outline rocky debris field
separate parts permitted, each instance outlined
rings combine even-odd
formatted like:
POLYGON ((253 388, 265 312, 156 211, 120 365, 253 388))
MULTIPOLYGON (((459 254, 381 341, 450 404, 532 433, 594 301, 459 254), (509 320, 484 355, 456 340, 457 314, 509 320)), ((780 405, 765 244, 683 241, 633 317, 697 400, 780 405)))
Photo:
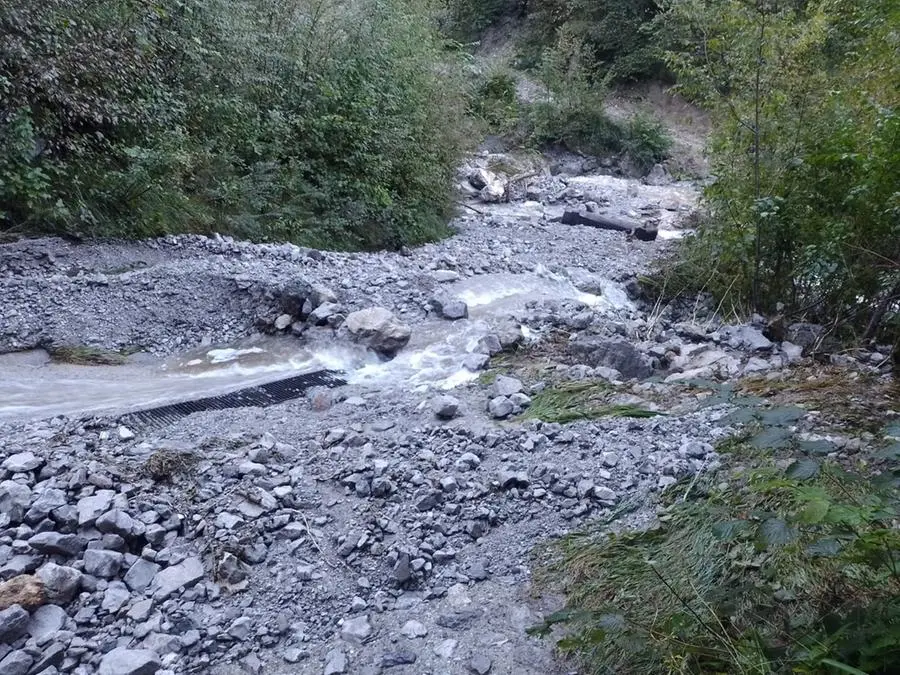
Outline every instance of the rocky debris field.
MULTIPOLYGON (((815 340, 817 327, 726 326, 709 313, 652 312, 631 288, 634 301, 600 309, 577 299, 534 301, 515 315, 497 317, 496 331, 472 347, 472 369, 492 369, 481 380, 445 393, 356 385, 314 391, 279 406, 201 412, 162 426, 139 427, 115 418, 21 420, 0 425, 0 673, 8 674, 349 673, 545 675, 568 672, 546 643, 528 637, 525 630, 558 606, 558 598, 534 596, 529 582, 533 550, 542 541, 605 518, 638 525, 654 515, 654 497, 680 479, 717 467, 716 443, 733 433, 728 407, 696 383, 754 375, 779 379, 815 340), (641 414, 548 422, 548 394, 574 383, 604 392, 604 402, 641 414)), ((71 245, 51 239, 0 246, 0 351, 72 342, 110 349, 139 346, 158 355, 233 339, 262 328, 303 335, 310 330, 334 331, 335 339, 355 339, 387 357, 403 351, 425 315, 456 321, 467 313, 451 290, 458 280, 487 273, 562 272, 582 293, 621 293, 666 242, 630 243, 619 233, 554 223, 547 217, 561 200, 567 208, 604 196, 579 189, 561 197, 550 188, 567 178, 548 177, 531 188, 537 200, 478 206, 486 213, 460 218, 456 238, 402 253, 338 254, 201 237, 176 237, 144 243, 71 245)), ((652 205, 641 182, 616 183, 629 210, 652 205)), ((876 373, 881 364, 870 354, 864 367, 876 373)), ((611 179, 598 175, 594 192, 611 179)))

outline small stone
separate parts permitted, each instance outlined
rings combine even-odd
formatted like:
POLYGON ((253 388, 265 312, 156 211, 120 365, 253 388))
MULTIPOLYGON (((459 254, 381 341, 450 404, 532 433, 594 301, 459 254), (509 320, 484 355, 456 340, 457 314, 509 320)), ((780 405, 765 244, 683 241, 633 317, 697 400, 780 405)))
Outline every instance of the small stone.
POLYGON ((468 663, 468 670, 476 675, 487 675, 490 671, 492 667, 492 660, 483 654, 475 654, 468 663))
POLYGON ((233 621, 227 631, 228 635, 240 642, 245 641, 250 635, 252 628, 252 621, 249 617, 243 616, 233 621))
POLYGON ((101 608, 111 614, 117 614, 125 605, 130 599, 130 592, 123 582, 113 581, 104 592, 101 608))
POLYGON ((145 622, 149 617, 153 606, 153 602, 150 598, 137 601, 128 611, 126 616, 136 622, 145 622))
POLYGON ((456 320, 463 319, 468 317, 468 305, 463 301, 454 297, 447 297, 441 295, 431 299, 430 304, 442 317, 451 320, 456 320))
POLYGON ((287 329, 291 324, 293 320, 290 314, 280 314, 276 319, 274 325, 275 329, 281 331, 287 329))
POLYGON ((0 514, 7 516, 10 522, 14 524, 20 523, 24 518, 32 497, 32 491, 28 486, 15 481, 7 480, 0 483, 0 514))
POLYGON ((118 436, 121 441, 127 441, 135 439, 135 434, 131 430, 124 426, 119 426, 117 430, 118 436))
POLYGON ((48 562, 36 572, 37 576, 43 583, 48 601, 55 604, 64 605, 71 601, 79 591, 83 574, 74 568, 63 566, 48 562))
POLYGON ((382 668, 387 669, 398 666, 411 664, 415 663, 417 659, 417 655, 413 652, 409 650, 402 650, 395 652, 387 653, 382 655, 381 664, 382 668))
POLYGON ((346 654, 340 649, 333 649, 326 654, 325 661, 324 675, 342 675, 347 672, 348 664, 348 660, 346 654))
POLYGON ((164 600, 180 589, 191 587, 203 578, 204 572, 202 561, 197 557, 191 557, 178 564, 168 568, 156 574, 152 586, 154 598, 158 600, 164 600))
POLYGON ((2 464, 2 468, 12 473, 24 473, 33 471, 44 464, 44 460, 36 456, 30 451, 10 455, 2 464))
POLYGON ((426 626, 420 622, 415 620, 410 620, 405 623, 401 629, 401 634, 411 639, 424 637, 428 635, 428 630, 426 626))
POLYGON ((32 537, 28 541, 29 545, 35 550, 43 554, 52 555, 57 554, 72 557, 77 557, 85 548, 87 544, 86 540, 79 536, 72 534, 62 534, 50 531, 48 532, 42 532, 32 537))
POLYGON ((161 669, 161 663, 155 652, 148 650, 132 650, 120 647, 109 652, 102 657, 96 675, 154 675, 161 669))
POLYGON ((139 593, 144 592, 154 579, 160 569, 160 565, 146 560, 142 558, 135 562, 124 576, 124 581, 132 591, 139 593))
POLYGON ((341 629, 341 637, 346 641, 360 645, 367 641, 372 635, 373 631, 368 615, 361 616, 344 620, 341 629))
POLYGON ((123 560, 123 554, 118 552, 99 549, 87 549, 84 554, 84 569, 86 573, 100 578, 109 579, 114 577, 119 573, 123 560))
POLYGON ((606 487, 600 486, 595 486, 593 490, 594 497, 599 500, 613 502, 617 500, 618 498, 617 494, 612 490, 606 487))
POLYGON ((34 661, 33 657, 23 650, 16 650, 8 653, 0 662, 0 672, 4 675, 27 675, 34 661))
POLYGON ((78 526, 92 525, 98 517, 110 510, 116 493, 111 490, 100 490, 95 495, 88 497, 84 497, 77 502, 78 522, 78 526))
POLYGON ((46 637, 54 634, 63 629, 67 619, 67 614, 62 608, 56 605, 44 605, 36 610, 31 616, 27 628, 27 632, 39 643, 46 637))
POLYGON ((508 417, 514 412, 515 406, 510 400, 510 399, 504 396, 496 396, 489 401, 488 410, 491 415, 494 419, 504 419, 508 417))
POLYGON ((672 476, 660 476, 658 483, 658 487, 663 490, 677 483, 677 479, 672 476))
POLYGON ((511 396, 514 394, 521 393, 524 388, 522 382, 518 379, 502 375, 498 375, 493 384, 492 390, 496 396, 511 396))
POLYGON ((120 509, 113 509, 103 514, 97 518, 95 525, 100 532, 117 534, 127 540, 143 532, 143 526, 132 518, 124 511, 120 509))
POLYGON ((439 419, 446 420, 450 420, 458 416, 460 411, 460 400, 454 397, 447 395, 441 395, 432 400, 432 408, 435 414, 439 419))
POLYGON ((451 659, 458 644, 458 641, 454 639, 445 639, 436 645, 433 649, 435 655, 445 659, 451 659))
POLYGON ((14 605, 4 610, 0 611, 0 643, 4 643, 11 644, 26 631, 29 623, 29 613, 19 605, 14 605))

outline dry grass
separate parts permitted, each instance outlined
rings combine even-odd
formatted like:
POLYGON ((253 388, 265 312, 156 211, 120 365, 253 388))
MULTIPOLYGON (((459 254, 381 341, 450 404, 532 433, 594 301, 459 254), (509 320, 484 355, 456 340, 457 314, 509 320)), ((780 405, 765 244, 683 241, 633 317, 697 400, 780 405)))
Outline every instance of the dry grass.
POLYGON ((737 385, 736 392, 763 398, 779 406, 800 406, 808 410, 818 411, 830 423, 843 427, 879 430, 887 421, 895 416, 900 402, 900 388, 896 381, 866 373, 861 373, 838 367, 809 365, 791 369, 783 379, 767 381, 764 377, 743 379, 737 385))
POLYGON ((125 356, 120 353, 89 346, 64 346, 54 347, 48 350, 52 361, 76 365, 121 365, 125 363, 125 356))
POLYGON ((176 475, 190 472, 200 459, 192 453, 182 452, 175 452, 167 450, 158 450, 151 455, 141 468, 141 474, 150 478, 157 482, 171 481, 176 475))

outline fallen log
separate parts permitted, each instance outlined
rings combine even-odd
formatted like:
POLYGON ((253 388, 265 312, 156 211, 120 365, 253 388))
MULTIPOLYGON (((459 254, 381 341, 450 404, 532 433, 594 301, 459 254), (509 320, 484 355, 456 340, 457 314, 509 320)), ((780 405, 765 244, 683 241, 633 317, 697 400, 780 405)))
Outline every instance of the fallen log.
POLYGON ((658 230, 656 226, 644 225, 638 222, 615 218, 593 213, 571 210, 566 210, 559 221, 567 225, 583 225, 596 228, 629 233, 635 238, 641 241, 652 241, 657 238, 658 230))

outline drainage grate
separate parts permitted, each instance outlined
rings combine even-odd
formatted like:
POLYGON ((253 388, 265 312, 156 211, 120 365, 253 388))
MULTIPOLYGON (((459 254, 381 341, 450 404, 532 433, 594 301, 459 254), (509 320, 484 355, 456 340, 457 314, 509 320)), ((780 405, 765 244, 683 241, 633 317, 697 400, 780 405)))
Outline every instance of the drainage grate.
POLYGON ((122 418, 127 423, 141 425, 172 423, 181 418, 197 412, 245 407, 266 407, 298 398, 306 391, 314 386, 336 387, 347 383, 338 371, 322 370, 243 389, 226 394, 171 404, 128 414, 122 418))

